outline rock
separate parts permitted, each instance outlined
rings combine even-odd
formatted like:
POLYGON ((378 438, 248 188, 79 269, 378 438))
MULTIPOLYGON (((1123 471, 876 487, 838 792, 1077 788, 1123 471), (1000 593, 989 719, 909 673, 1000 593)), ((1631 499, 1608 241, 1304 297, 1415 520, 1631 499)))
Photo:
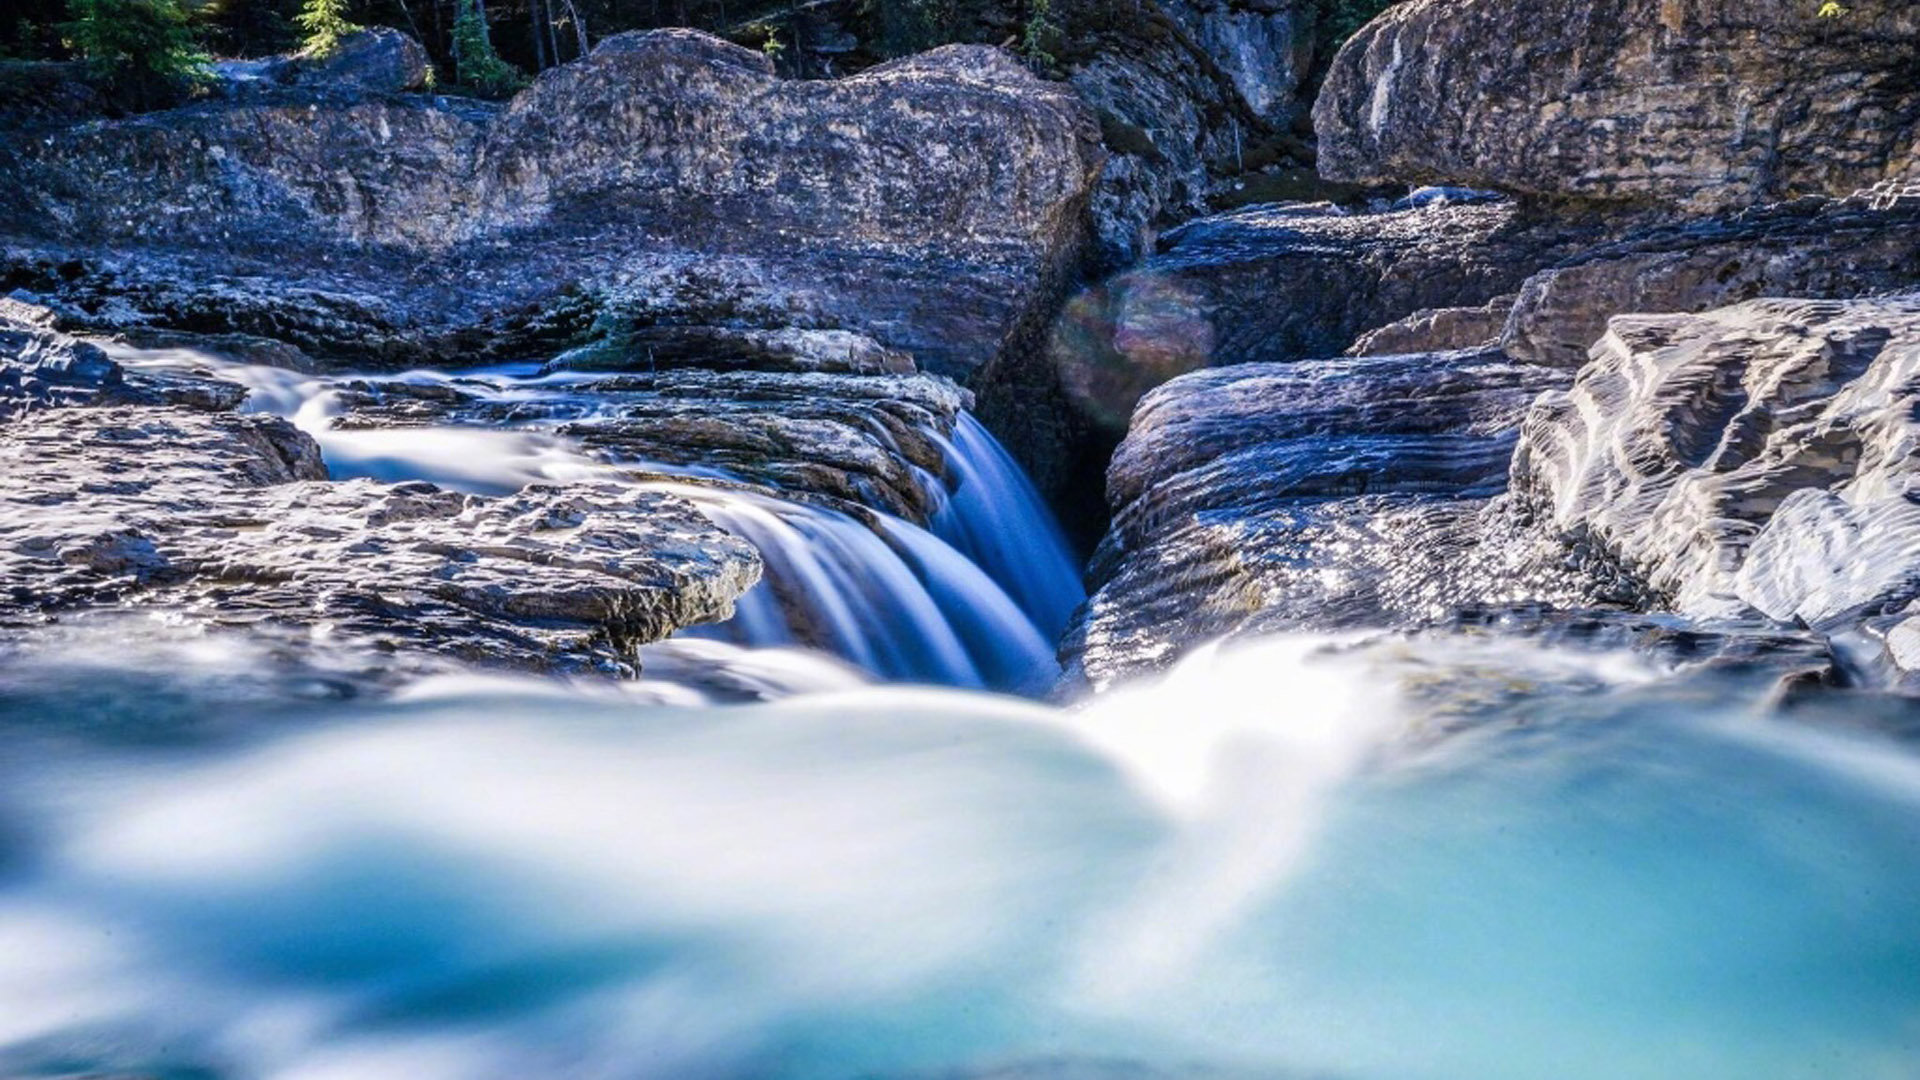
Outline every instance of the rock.
POLYGON ((723 372, 685 369, 615 375, 572 383, 535 403, 477 378, 425 384, 398 380, 366 380, 342 384, 334 399, 342 414, 335 425, 346 430, 388 429, 428 423, 549 431, 636 470, 685 470, 775 489, 788 499, 818 498, 844 510, 847 503, 925 524, 945 494, 939 482, 949 466, 944 445, 971 399, 964 390, 937 376, 857 376, 811 372, 723 372))
POLYGON ((1842 629, 1920 598, 1920 515, 1911 501, 1920 490, 1912 460, 1916 438, 1914 385, 1920 374, 1920 293, 1850 301, 1758 300, 1701 314, 1616 317, 1571 390, 1543 398, 1527 418, 1513 473, 1516 497, 1599 572, 1617 572, 1642 590, 1641 603, 1703 618, 1762 615, 1826 630, 1842 629))
POLYGON ((237 407, 245 397, 245 388, 224 380, 181 377, 161 372, 127 372, 96 345, 75 340, 47 329, 41 316, 49 314, 12 300, 0 301, 0 422, 41 409, 69 406, 116 404, 167 404, 220 412, 237 407), (17 314, 29 314, 34 321, 19 321, 17 314))
POLYGON ((1338 355, 1362 333, 1426 309, 1482 305, 1517 288, 1529 274, 1593 240, 1595 228, 1537 223, 1521 216, 1513 204, 1445 206, 1354 216, 1326 206, 1260 206, 1190 223, 1168 234, 1162 253, 1070 300, 1055 327, 1050 353, 1073 400, 1086 415, 1113 429, 1122 427, 1141 394, 1174 376, 1205 367, 1338 355))
POLYGON ((396 93, 424 88, 431 70, 431 62, 424 48, 410 36, 388 27, 371 27, 341 38, 333 53, 323 57, 294 54, 271 65, 266 76, 282 84, 365 93, 396 93))
POLYGON ((1208 212, 1233 177, 1281 160, 1310 166, 1311 152, 1289 132, 1296 113, 1305 109, 1300 94, 1314 64, 1317 41, 1314 5, 1284 1, 1243 5, 1207 0, 1071 0, 1052 7, 1062 20, 1068 83, 1098 112, 1103 140, 1111 153, 1093 203, 1102 266, 1117 269, 1151 252, 1156 233, 1181 220, 1208 212))
POLYGON ((0 60, 0 130, 61 126, 97 117, 107 112, 107 102, 87 80, 84 63, 77 61, 60 62, 20 60, 0 60))
POLYGON ((717 326, 654 326, 605 329, 593 343, 569 350, 548 363, 546 371, 652 371, 682 367, 713 369, 854 374, 913 374, 917 368, 911 353, 887 348, 866 335, 842 330, 813 330, 788 327, 771 331, 717 326))
POLYGON ((1572 368, 1580 366, 1614 314, 1696 312, 1766 296, 1844 298, 1904 287, 1920 279, 1920 201, 1902 200, 1883 190, 1835 201, 1811 199, 1714 219, 1641 230, 1615 242, 1580 253, 1524 282, 1501 341, 1514 358, 1572 368))
POLYGON ((1499 296, 1479 306, 1425 309, 1365 333, 1348 348, 1347 355, 1386 355, 1484 348, 1497 344, 1504 331, 1518 294, 1499 296))
POLYGON ((1507 527, 1488 505, 1504 488, 1508 460, 1527 406, 1542 391, 1567 384, 1564 372, 1512 363, 1487 351, 1243 365, 1185 375, 1144 398, 1108 474, 1113 526, 1088 573, 1096 590, 1062 652, 1095 689, 1165 664, 1196 644, 1229 634, 1308 629, 1387 628, 1433 622, 1467 603, 1580 598, 1577 580, 1556 570, 1557 551, 1507 527))
MULTIPOLYGON (((203 627, 261 627, 274 639, 397 655, 394 663, 416 665, 438 659, 530 670, 632 670, 638 646, 687 625, 727 618, 734 600, 757 580, 761 563, 751 547, 721 531, 684 500, 622 484, 537 485, 498 499, 460 494, 425 484, 331 483, 313 440, 280 418, 228 412, 237 401, 203 393, 199 409, 158 402, 34 408, 0 423, 0 624, 18 625, 86 610, 140 608, 203 627)), ((0 339, 13 372, 50 353, 80 361, 93 385, 109 389, 158 377, 124 371, 90 347, 40 330, 24 347, 15 336, 0 339)))
POLYGON ((833 82, 778 80, 763 56, 686 30, 607 37, 587 59, 550 70, 504 107, 440 97, 341 96, 294 87, 260 99, 218 101, 25 139, 0 136, 0 232, 11 239, 10 276, 103 330, 138 326, 263 335, 289 341, 318 358, 406 365, 472 359, 476 342, 523 356, 539 328, 578 334, 602 314, 635 324, 850 331, 914 355, 924 368, 961 378, 1021 351, 1085 246, 1087 202, 1102 163, 1095 124, 1067 89, 1038 79, 1002 51, 953 46, 833 82))
POLYGON ((1542 0, 1411 0, 1393 7, 1354 37, 1337 56, 1314 111, 1322 174, 1336 180, 1466 184, 1546 199, 1635 203, 1705 214, 1814 193, 1841 195, 1909 170, 1914 165, 1920 90, 1911 77, 1913 55, 1920 46, 1920 11, 1902 0, 1857 0, 1844 18, 1826 19, 1801 0, 1542 0))

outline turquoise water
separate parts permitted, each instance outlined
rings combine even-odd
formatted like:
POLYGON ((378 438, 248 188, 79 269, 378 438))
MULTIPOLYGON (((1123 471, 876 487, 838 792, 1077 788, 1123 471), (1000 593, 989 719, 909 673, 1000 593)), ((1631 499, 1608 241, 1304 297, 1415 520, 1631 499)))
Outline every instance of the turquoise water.
POLYGON ((854 687, 750 706, 661 707, 602 688, 442 679, 387 702, 311 701, 279 684, 234 684, 228 654, 17 663, 0 677, 0 1072, 9 1074, 288 1077, 1339 1077, 1344 1078, 1915 1077, 1920 1063, 1920 758, 1906 741, 1858 722, 1858 708, 1782 718, 1759 706, 1760 688, 1669 678, 1627 659, 1464 643, 1331 652, 1318 642, 1278 641, 1197 658, 1169 679, 1065 711, 980 693, 854 687))

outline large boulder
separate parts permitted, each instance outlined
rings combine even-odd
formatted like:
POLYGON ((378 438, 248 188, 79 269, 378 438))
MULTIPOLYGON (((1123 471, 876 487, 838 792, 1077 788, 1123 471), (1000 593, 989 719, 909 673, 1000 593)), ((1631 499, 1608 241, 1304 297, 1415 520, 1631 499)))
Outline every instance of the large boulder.
POLYGON ((1427 309, 1482 306, 1513 292, 1532 272, 1556 262, 1593 238, 1595 229, 1530 219, 1509 201, 1466 205, 1439 204, 1354 215, 1325 204, 1259 206, 1191 222, 1168 234, 1160 254, 1075 296, 1056 322, 1050 347, 1053 362, 1074 403, 1097 424, 1122 430, 1139 396, 1170 378, 1199 368, 1336 356, 1369 331, 1427 309))
POLYGON ((1144 398, 1109 471, 1108 494, 1114 522, 1088 573, 1095 589, 1064 649, 1070 673, 1096 688, 1163 666, 1204 641, 1232 634, 1409 626, 1439 620, 1466 603, 1576 598, 1577 581, 1527 557, 1546 546, 1502 534, 1487 504, 1504 489, 1509 458, 1529 403, 1542 392, 1566 385, 1567 374, 1482 351, 1241 365, 1185 375, 1144 398))
POLYGON ((1920 439, 1920 293, 1850 301, 1758 300, 1701 314, 1615 317, 1571 389, 1542 399, 1528 416, 1512 473, 1516 496, 1549 531, 1564 538, 1597 575, 1617 575, 1640 590, 1642 604, 1706 618, 1759 615, 1834 630, 1901 608, 1920 596, 1920 473, 1914 462, 1920 439))
POLYGON ((424 88, 432 71, 430 58, 420 43, 402 32, 387 27, 373 27, 352 33, 339 40, 332 51, 324 55, 298 53, 266 63, 263 76, 283 84, 361 93, 397 93, 424 88))
POLYGON ((916 354, 923 366, 962 378, 1019 347, 1084 249, 1086 205, 1102 162, 1096 126, 1067 88, 1040 80, 1000 50, 954 46, 837 81, 779 80, 764 56, 687 30, 611 36, 585 60, 548 71, 505 107, 445 98, 336 95, 297 88, 0 141, 0 235, 13 242, 13 279, 60 302, 78 322, 115 329, 142 323, 289 336, 311 352, 357 358, 363 336, 383 343, 385 363, 470 358, 476 336, 523 353, 536 331, 565 342, 611 310, 638 322, 851 330, 916 354))
POLYGON ((1348 181, 1461 182, 1543 198, 1646 204, 1697 213, 1737 208, 1809 193, 1842 195, 1915 167, 1920 86, 1913 78, 1913 58, 1920 45, 1920 9, 1904 0, 1851 0, 1841 18, 1821 18, 1809 0, 1408 0, 1372 22, 1340 52, 1314 111, 1323 174, 1348 181))

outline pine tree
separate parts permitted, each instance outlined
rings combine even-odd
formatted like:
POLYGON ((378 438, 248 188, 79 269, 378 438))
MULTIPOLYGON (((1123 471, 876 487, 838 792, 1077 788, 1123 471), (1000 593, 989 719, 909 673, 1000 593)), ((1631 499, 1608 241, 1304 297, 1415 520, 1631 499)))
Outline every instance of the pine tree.
POLYGON ((326 57, 335 52, 343 38, 362 28, 346 18, 348 0, 303 0, 301 9, 294 20, 303 32, 302 51, 312 57, 326 57))
POLYGON ((180 0, 67 0, 69 19, 60 29, 68 47, 86 61, 97 79, 106 84, 110 92, 144 108, 165 103, 186 89, 209 78, 209 59, 197 41, 180 0))
POLYGON ((458 0, 458 10, 452 32, 452 42, 456 73, 459 82, 485 95, 500 96, 513 92, 525 83, 525 78, 519 70, 502 59, 494 49, 481 0, 458 0))

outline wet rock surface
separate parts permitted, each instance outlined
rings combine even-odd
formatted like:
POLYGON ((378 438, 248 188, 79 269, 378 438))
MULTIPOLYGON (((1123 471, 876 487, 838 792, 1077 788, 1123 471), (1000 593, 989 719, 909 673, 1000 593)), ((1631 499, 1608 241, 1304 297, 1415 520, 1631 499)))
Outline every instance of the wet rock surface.
POLYGON ((1846 18, 1823 18, 1799 0, 1708 0, 1685 4, 1653 0, 1414 0, 1394 7, 1358 34, 1339 54, 1315 109, 1322 173, 1334 179, 1470 184, 1542 198, 1659 204, 1703 214, 1809 194, 1843 195, 1913 168, 1920 90, 1911 78, 1913 53, 1920 44, 1920 12, 1900 0, 1849 3, 1846 18))
POLYGON ((1642 603, 1705 618, 1759 615, 1833 632, 1901 609, 1920 595, 1920 516, 1913 501, 1914 397, 1920 359, 1920 299, 1911 294, 1847 301, 1760 300, 1697 315, 1616 317, 1571 390, 1544 398, 1529 415, 1514 465, 1515 495, 1584 559, 1619 572, 1643 591, 1642 603))
POLYGON ((813 372, 735 372, 685 369, 583 376, 550 386, 538 398, 477 378, 428 383, 373 379, 342 382, 334 395, 340 430, 388 430, 432 423, 551 432, 607 459, 643 470, 658 466, 680 466, 779 491, 789 498, 819 497, 834 505, 851 504, 924 524, 945 494, 941 479, 948 466, 943 441, 951 437, 960 413, 972 400, 965 390, 939 377, 914 374, 861 376, 813 372))
POLYGON ((1585 597, 1551 546, 1516 529, 1495 507, 1522 416, 1537 393, 1565 384, 1567 375, 1482 351, 1245 365, 1185 375, 1147 395, 1111 467, 1108 490, 1115 522, 1088 575, 1097 588, 1064 650, 1073 674, 1095 688, 1162 666, 1199 643, 1230 634, 1413 625, 1442 618, 1464 603, 1551 598, 1569 602, 1585 597))
POLYGON ((757 554, 672 496, 615 485, 536 486, 499 498, 465 495, 422 483, 330 482, 314 441, 279 417, 232 412, 242 389, 226 382, 177 402, 160 396, 126 404, 128 393, 198 381, 189 376, 124 371, 96 348, 25 324, 0 327, 0 377, 48 367, 47 357, 83 359, 94 396, 55 395, 0 421, 0 621, 20 627, 90 609, 142 609, 203 627, 267 627, 282 638, 395 655, 398 666, 450 660, 531 670, 631 670, 637 647, 689 624, 723 619, 760 572, 757 554))

